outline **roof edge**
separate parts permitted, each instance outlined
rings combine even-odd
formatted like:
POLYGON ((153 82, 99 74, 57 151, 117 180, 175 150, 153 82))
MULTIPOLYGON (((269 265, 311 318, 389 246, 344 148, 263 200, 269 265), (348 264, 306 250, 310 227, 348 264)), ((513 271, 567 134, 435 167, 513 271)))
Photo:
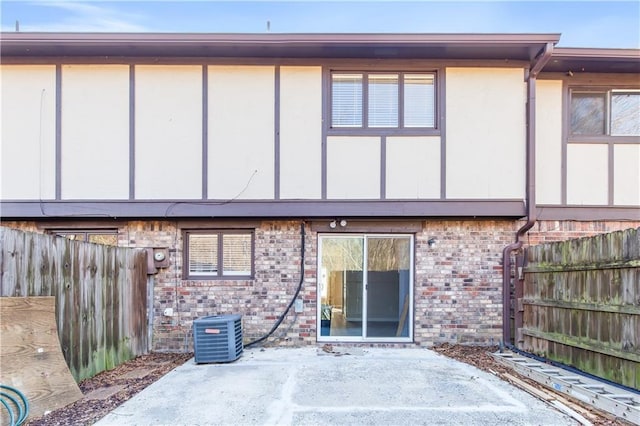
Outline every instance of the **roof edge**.
POLYGON ((93 42, 99 41, 106 42, 229 42, 239 43, 246 42, 252 43, 261 42, 287 42, 291 43, 302 42, 328 42, 337 43, 344 42, 351 43, 355 42, 424 43, 531 43, 558 43, 561 34, 555 33, 403 33, 161 33, 106 33, 88 32, 84 33, 28 32, 0 32, 0 42, 8 41, 49 42, 80 41, 93 42))
POLYGON ((553 53, 552 57, 577 58, 588 58, 592 57, 605 58, 611 58, 640 59, 640 49, 622 48, 571 48, 555 47, 553 53))

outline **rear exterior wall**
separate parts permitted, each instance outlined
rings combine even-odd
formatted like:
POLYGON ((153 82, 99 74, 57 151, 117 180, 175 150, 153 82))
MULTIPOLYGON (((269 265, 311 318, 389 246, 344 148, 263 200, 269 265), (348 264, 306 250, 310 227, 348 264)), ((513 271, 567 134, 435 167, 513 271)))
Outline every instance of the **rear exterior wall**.
MULTIPOLYGON (((300 220, 263 220, 255 230, 255 277, 249 280, 218 280, 202 281, 184 280, 182 276, 183 251, 182 230, 177 222, 146 220, 142 221, 123 221, 117 223, 119 245, 133 247, 165 247, 169 249, 170 266, 159 270, 150 280, 154 287, 153 316, 153 351, 187 352, 193 350, 192 321, 203 316, 237 313, 242 315, 245 342, 261 337, 271 328, 290 301, 300 281, 301 245, 300 220), (173 316, 163 316, 165 308, 173 308, 173 316)), ((524 222, 507 220, 427 220, 422 222, 422 229, 415 233, 414 316, 414 345, 430 346, 440 343, 491 344, 501 341, 502 324, 502 248, 513 241, 515 232, 524 222), (427 242, 433 236, 438 243, 430 248, 427 242)), ((317 305, 316 282, 318 233, 307 222, 305 229, 304 278, 300 295, 304 308, 302 313, 289 313, 268 342, 273 345, 298 346, 316 343, 316 319, 317 305)), ((524 242, 533 245, 544 242, 562 240, 640 226, 640 222, 599 222, 544 221, 536 223, 524 242)), ((33 222, 3 222, 3 226, 38 232, 46 232, 46 225, 33 222)))

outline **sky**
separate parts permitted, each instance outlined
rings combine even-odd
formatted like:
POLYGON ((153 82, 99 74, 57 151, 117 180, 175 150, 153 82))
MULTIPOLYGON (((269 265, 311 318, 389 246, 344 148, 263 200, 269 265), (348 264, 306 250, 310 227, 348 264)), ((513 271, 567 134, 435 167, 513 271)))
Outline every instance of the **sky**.
POLYGON ((562 33, 558 47, 640 48, 640 0, 610 1, 556 1, 550 0, 528 1, 457 1, 437 1, 425 0, 403 1, 380 0, 376 1, 312 1, 308 0, 272 1, 229 1, 211 0, 189 1, 154 1, 42 0, 38 1, 18 0, 0 0, 1 31, 15 31, 17 26, 21 32, 37 31, 54 32, 182 32, 205 33, 366 33, 562 33))

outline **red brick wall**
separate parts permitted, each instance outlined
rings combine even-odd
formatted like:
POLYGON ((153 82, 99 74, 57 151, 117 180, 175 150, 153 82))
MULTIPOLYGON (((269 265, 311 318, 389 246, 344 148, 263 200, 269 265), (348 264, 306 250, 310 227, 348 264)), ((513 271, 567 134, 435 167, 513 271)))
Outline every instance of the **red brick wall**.
MULTIPOLYGON (((255 233, 255 280, 187 281, 182 279, 182 230, 172 221, 127 221, 117 224, 120 245, 138 247, 169 247, 170 267, 161 270, 153 276, 154 292, 154 327, 153 348, 158 351, 191 351, 193 347, 191 332, 193 320, 203 316, 237 313, 242 314, 245 340, 260 337, 271 328, 294 294, 299 281, 300 261, 300 221, 264 221, 255 233), (173 316, 163 316, 164 308, 173 308, 173 316)), ((525 222, 502 220, 426 220, 415 239, 414 312, 414 339, 416 344, 427 346, 442 342, 477 343, 487 344, 500 342, 502 330, 502 249, 514 240, 515 232, 525 222), (435 238, 438 242, 433 248, 428 245, 429 238, 435 238)), ((270 341, 278 345, 316 344, 316 293, 317 235, 306 225, 305 275, 301 297, 304 303, 304 312, 299 314, 289 313, 270 341)), ((640 222, 599 222, 544 221, 536 223, 525 238, 525 243, 531 244, 568 239, 640 226, 640 222)), ((3 222, 4 226, 43 232, 34 222, 3 222)))
MULTIPOLYGON (((536 245, 550 242, 561 241, 617 231, 632 228, 636 228, 640 227, 640 221, 551 221, 548 220, 544 221, 538 221, 528 233, 523 242, 529 245, 536 245)), ((520 221, 519 226, 523 225, 525 221, 520 221)))
POLYGON ((497 343, 501 338, 502 286, 501 274, 502 249, 514 239, 515 225, 513 221, 483 221, 427 221, 422 232, 416 236, 415 313, 415 340, 421 344, 429 346, 441 342, 480 343, 497 343), (431 249, 426 241, 434 236, 438 243, 431 249))

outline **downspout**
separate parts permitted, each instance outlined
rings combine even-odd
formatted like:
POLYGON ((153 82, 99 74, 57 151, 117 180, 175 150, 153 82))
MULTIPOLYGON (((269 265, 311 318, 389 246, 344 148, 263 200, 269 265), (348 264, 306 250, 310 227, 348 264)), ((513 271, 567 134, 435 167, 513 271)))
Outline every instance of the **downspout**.
POLYGON ((526 77, 527 87, 526 122, 527 129, 526 140, 526 204, 527 210, 526 215, 527 221, 516 233, 515 242, 507 245, 503 250, 503 344, 508 345, 511 339, 510 314, 511 299, 510 294, 511 268, 511 253, 522 248, 523 243, 521 239, 534 225, 536 221, 535 196, 535 136, 536 82, 537 76, 549 60, 552 54, 554 43, 549 42, 535 60, 526 77))

